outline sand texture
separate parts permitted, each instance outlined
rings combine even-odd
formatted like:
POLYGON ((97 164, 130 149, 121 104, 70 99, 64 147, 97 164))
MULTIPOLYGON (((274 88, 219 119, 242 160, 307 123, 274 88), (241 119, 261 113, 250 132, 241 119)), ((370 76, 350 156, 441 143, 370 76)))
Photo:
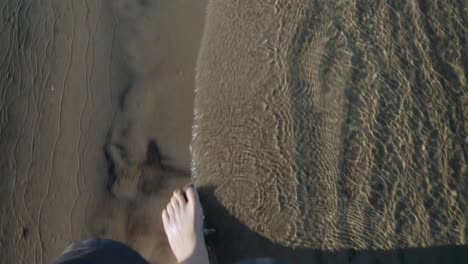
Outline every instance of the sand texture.
POLYGON ((208 220, 218 229, 217 248, 226 264, 242 255, 273 255, 298 263, 322 262, 353 259, 354 253, 339 255, 320 253, 344 250, 375 250, 382 259, 380 263, 415 263, 413 259, 402 260, 397 249, 424 248, 467 244, 468 230, 467 117, 467 7, 464 1, 240 1, 221 0, 209 2, 204 33, 197 66, 195 102, 195 119, 192 144, 193 174, 202 190, 208 220))
POLYGON ((193 178, 200 189, 207 222, 218 230, 209 240, 222 264, 228 264, 247 256, 273 256, 294 263, 463 263, 467 258, 468 187, 467 162, 468 157, 467 6, 464 1, 399 1, 211 0, 206 8, 206 1, 178 0, 4 0, 0 2, 0 232, 0 263, 48 263, 73 241, 96 236, 124 241, 154 263, 174 263, 161 227, 160 212, 174 189, 184 186, 193 178))
POLYGON ((170 263, 171 255, 161 228, 160 213, 173 189, 184 185, 189 181, 191 128, 192 124, 195 65, 202 33, 205 3, 201 1, 129 1, 125 0, 59 1, 6 0, 0 2, 0 173, 0 263, 48 263, 73 241, 99 235, 128 243, 150 260, 157 258, 163 263, 170 263))

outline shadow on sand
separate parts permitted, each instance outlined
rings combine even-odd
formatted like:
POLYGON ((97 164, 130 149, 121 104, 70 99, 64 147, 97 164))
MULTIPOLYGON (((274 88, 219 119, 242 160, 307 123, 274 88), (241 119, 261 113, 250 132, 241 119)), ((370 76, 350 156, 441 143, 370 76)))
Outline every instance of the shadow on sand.
POLYGON ((333 252, 320 250, 309 248, 291 248, 276 244, 254 232, 229 213, 218 201, 215 197, 214 192, 214 187, 199 187, 200 198, 204 208, 207 224, 211 227, 215 228, 217 232, 210 237, 209 239, 215 250, 219 263, 234 263, 245 258, 266 257, 271 257, 289 263, 328 263, 332 264, 337 263, 376 263, 383 264, 410 263, 414 264, 421 263, 465 263, 468 259, 468 247, 464 246, 451 246, 453 245, 424 248, 409 248, 390 250, 385 251, 381 250, 362 250, 346 249, 333 252))

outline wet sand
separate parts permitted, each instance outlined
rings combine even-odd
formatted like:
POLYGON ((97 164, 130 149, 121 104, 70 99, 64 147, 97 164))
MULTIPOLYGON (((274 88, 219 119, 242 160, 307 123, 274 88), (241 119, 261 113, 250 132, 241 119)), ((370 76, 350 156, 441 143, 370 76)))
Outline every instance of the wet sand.
POLYGON ((165 237, 161 234, 160 211, 174 188, 182 186, 189 181, 191 128, 193 116, 193 100, 195 64, 203 27, 205 2, 171 1, 26 1, 7 0, 0 3, 0 147, 2 154, 0 161, 1 174, 0 183, 0 263, 47 263, 74 241, 93 236, 112 238, 128 243, 149 259, 169 263, 171 259, 165 237))
POLYGON ((219 230, 215 242, 224 262, 229 263, 243 255, 272 255, 298 263, 310 263, 310 258, 332 264, 334 251, 346 260, 355 258, 348 249, 386 252, 387 256, 400 256, 398 249, 432 248, 449 245, 465 245, 468 232, 467 128, 466 35, 466 4, 461 1, 411 1, 400 3, 377 1, 298 1, 209 1, 204 34, 197 67, 194 134, 192 143, 193 173, 199 187, 204 187, 203 195, 210 223, 219 230))

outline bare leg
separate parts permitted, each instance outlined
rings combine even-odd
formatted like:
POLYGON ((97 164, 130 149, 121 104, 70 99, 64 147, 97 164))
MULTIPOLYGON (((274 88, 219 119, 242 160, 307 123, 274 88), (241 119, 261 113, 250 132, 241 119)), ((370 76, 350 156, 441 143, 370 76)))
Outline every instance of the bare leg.
POLYGON ((179 190, 175 191, 171 200, 163 211, 162 216, 164 228, 166 234, 171 248, 178 262, 184 264, 208 264, 209 261, 203 233, 203 214, 197 191, 194 187, 188 187, 183 193, 179 190))

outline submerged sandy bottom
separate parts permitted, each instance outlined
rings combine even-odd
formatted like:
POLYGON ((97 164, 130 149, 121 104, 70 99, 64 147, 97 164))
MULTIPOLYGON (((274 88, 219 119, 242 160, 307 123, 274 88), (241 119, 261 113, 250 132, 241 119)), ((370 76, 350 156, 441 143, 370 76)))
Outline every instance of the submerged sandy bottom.
POLYGON ((220 230, 215 240, 226 261, 237 259, 239 255, 272 255, 299 263, 309 263, 310 259, 324 262, 341 259, 322 252, 345 252, 339 256, 344 261, 355 257, 345 250, 382 250, 379 258, 388 261, 399 260, 400 248, 404 249, 466 244, 468 229, 467 127, 468 123, 466 68, 466 6, 460 1, 409 1, 402 3, 374 1, 211 1, 208 6, 206 25, 197 67, 192 163, 198 186, 204 187, 205 204, 211 224, 220 230))

